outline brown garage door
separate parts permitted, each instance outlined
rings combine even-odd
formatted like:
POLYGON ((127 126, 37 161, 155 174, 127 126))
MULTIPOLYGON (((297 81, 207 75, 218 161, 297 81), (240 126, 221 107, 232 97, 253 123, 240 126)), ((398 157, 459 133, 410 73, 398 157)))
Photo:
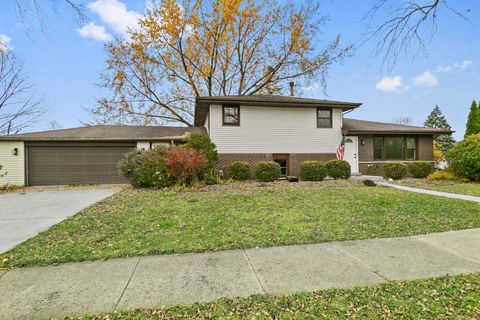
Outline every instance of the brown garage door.
POLYGON ((124 154, 135 146, 131 144, 107 144, 103 145, 93 144, 50 144, 27 145, 28 181, 28 185, 60 185, 83 184, 96 184, 125 183, 126 181, 122 176, 118 174, 117 164, 124 154))

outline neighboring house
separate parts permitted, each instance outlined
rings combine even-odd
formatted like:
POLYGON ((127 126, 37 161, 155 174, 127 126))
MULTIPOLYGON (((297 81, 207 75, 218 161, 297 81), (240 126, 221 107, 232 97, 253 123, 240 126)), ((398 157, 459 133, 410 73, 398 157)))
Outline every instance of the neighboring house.
POLYGON ((353 174, 383 175, 383 163, 390 161, 411 161, 418 160, 433 161, 433 136, 437 134, 451 134, 445 130, 349 119, 342 117, 347 113, 359 107, 360 103, 278 96, 257 95, 250 96, 200 97, 196 100, 194 127, 126 126, 97 126, 41 132, 0 137, 0 162, 9 174, 0 180, 0 184, 39 185, 100 183, 117 183, 126 181, 117 173, 116 163, 130 148, 147 149, 183 140, 191 132, 207 133, 217 146, 219 154, 219 169, 226 171, 230 163, 237 161, 248 161, 252 166, 261 161, 275 161, 281 164, 283 174, 298 175, 301 162, 308 160, 318 160, 325 161, 336 158, 336 149, 345 138, 345 158, 351 165, 353 174))

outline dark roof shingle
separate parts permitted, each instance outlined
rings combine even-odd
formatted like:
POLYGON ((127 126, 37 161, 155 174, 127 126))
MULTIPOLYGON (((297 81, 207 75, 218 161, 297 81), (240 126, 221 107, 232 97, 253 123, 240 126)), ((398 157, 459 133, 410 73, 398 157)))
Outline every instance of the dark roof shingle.
POLYGON ((351 102, 347 102, 332 100, 318 99, 304 98, 292 96, 266 95, 251 95, 245 96, 232 95, 228 96, 204 96, 196 98, 195 113, 195 126, 203 126, 208 112, 208 106, 211 104, 219 104, 232 103, 244 105, 264 106, 287 107, 332 107, 341 108, 345 110, 350 110, 359 107, 362 103, 351 102))
POLYGON ((195 132, 207 134, 205 128, 201 127, 178 127, 156 126, 138 126, 116 125, 95 125, 76 128, 38 132, 4 136, 0 136, 0 141, 91 141, 131 141, 154 140, 180 140, 186 137, 187 133, 195 132))
POLYGON ((383 133, 405 133, 428 134, 451 134, 452 130, 437 129, 415 126, 397 124, 377 122, 372 121, 360 120, 345 118, 343 120, 343 130, 350 134, 357 133, 383 133))

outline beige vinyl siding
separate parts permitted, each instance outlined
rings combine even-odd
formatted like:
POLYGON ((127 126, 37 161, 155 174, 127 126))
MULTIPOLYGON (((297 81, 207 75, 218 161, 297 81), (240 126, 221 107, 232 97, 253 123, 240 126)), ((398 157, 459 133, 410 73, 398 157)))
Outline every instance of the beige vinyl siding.
POLYGON ((240 126, 222 126, 222 107, 218 105, 210 105, 210 137, 217 147, 219 153, 335 153, 342 138, 342 109, 333 109, 332 118, 333 128, 317 128, 316 115, 316 108, 259 107, 253 106, 240 106, 240 126))
POLYGON ((6 176, 0 179, 0 185, 8 184, 21 185, 25 185, 25 155, 24 150, 25 150, 23 142, 0 142, 0 163, 3 167, 0 172, 1 173, 7 172, 6 176), (14 156, 12 152, 14 148, 18 148, 18 155, 14 156))

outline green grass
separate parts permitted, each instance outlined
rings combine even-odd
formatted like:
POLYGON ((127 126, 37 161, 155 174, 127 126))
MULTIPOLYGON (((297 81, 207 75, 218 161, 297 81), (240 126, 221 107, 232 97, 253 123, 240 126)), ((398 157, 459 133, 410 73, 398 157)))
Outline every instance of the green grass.
POLYGON ((480 197, 480 183, 469 182, 447 181, 431 181, 424 179, 407 179, 405 180, 399 180, 397 183, 408 186, 426 189, 447 192, 475 196, 480 197))
POLYGON ((259 295, 231 300, 220 300, 212 303, 196 304, 189 306, 177 306, 153 310, 141 310, 118 312, 93 316, 86 316, 78 319, 92 320, 149 319, 480 319, 480 273, 473 274, 414 281, 389 283, 373 287, 363 287, 351 289, 337 289, 322 291, 314 293, 303 293, 284 296, 259 295))
POLYGON ((381 187, 367 187, 347 181, 311 183, 236 184, 216 186, 195 191, 173 191, 126 189, 68 219, 0 256, 0 267, 6 268, 22 266, 54 264, 66 262, 169 253, 196 252, 290 244, 313 243, 329 241, 402 236, 480 227, 480 204, 461 200, 442 198, 381 187))

